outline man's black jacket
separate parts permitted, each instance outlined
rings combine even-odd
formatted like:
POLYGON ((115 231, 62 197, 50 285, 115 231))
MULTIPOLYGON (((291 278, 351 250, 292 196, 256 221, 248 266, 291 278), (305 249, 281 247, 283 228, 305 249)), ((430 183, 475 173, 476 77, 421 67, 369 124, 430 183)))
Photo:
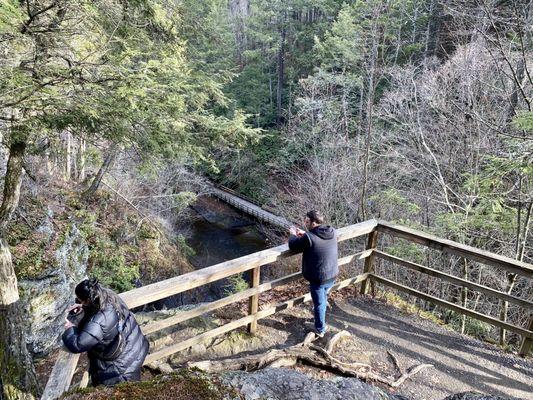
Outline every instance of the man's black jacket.
POLYGON ((312 283, 319 284, 323 284, 336 278, 339 272, 338 263, 338 251, 337 236, 334 228, 328 225, 321 225, 310 230, 300 237, 292 235, 289 239, 289 248, 294 251, 298 252, 302 252, 302 273, 305 279, 312 283))

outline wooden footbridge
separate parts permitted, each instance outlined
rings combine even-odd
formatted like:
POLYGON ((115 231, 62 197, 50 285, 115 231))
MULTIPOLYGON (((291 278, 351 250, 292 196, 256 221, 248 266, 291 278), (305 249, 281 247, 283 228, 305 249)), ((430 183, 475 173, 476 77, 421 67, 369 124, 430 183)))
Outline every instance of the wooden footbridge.
POLYGON ((280 228, 287 229, 292 225, 296 224, 267 210, 264 207, 253 200, 246 197, 226 187, 219 185, 212 187, 211 194, 236 208, 241 211, 261 221, 280 228))
MULTIPOLYGON (((448 256, 458 256, 529 279, 533 279, 533 265, 481 250, 415 230, 382 221, 371 220, 338 229, 338 240, 345 243, 342 249, 352 249, 349 254, 338 259, 340 267, 362 260, 363 266, 362 273, 336 283, 332 290, 338 290, 351 285, 361 284, 361 291, 366 294, 371 286, 379 284, 396 289, 440 306, 519 334, 522 338, 520 354, 527 354, 533 342, 533 301, 519 297, 404 259, 391 255, 385 251, 388 242, 399 238, 415 244, 437 250, 448 256), (393 263, 403 268, 416 271, 455 285, 472 290, 505 302, 510 302, 520 307, 530 320, 522 326, 515 325, 412 288, 391 279, 386 273, 377 274, 375 267, 378 260, 388 264, 393 263), (366 238, 366 246, 357 251, 362 237, 366 238)), ((258 321, 277 312, 311 300, 309 293, 282 302, 272 307, 259 309, 260 294, 282 285, 301 279, 301 273, 292 274, 269 282, 260 283, 261 267, 294 255, 285 244, 195 271, 120 294, 131 309, 246 271, 251 271, 251 280, 249 289, 197 307, 165 319, 152 322, 143 328, 144 334, 148 335, 236 302, 249 299, 249 315, 151 353, 146 360, 147 364, 167 357, 175 353, 243 326, 247 326, 252 333, 258 329, 258 321)), ((62 351, 59 355, 43 394, 42 399, 55 399, 70 388, 73 375, 77 366, 79 355, 62 351)), ((86 378, 73 387, 85 387, 88 383, 86 378)))

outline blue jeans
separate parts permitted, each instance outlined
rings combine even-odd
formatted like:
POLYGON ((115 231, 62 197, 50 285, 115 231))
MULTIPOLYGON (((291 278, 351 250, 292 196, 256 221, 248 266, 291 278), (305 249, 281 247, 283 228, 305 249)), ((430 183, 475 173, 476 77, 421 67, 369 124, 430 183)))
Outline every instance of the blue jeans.
POLYGON ((324 333, 326 329, 326 325, 325 320, 327 305, 327 300, 328 294, 331 288, 334 284, 334 280, 333 280, 324 284, 318 284, 310 283, 310 293, 313 301, 314 307, 314 317, 315 329, 320 333, 324 333))

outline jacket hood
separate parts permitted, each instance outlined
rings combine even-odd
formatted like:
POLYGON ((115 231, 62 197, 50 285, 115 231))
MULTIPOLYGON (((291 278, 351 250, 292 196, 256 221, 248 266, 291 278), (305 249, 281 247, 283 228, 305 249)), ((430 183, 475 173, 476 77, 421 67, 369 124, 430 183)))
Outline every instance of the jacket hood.
POLYGON ((321 225, 319 226, 314 228, 310 231, 322 239, 327 240, 333 239, 335 235, 335 230, 332 226, 326 225, 321 225))

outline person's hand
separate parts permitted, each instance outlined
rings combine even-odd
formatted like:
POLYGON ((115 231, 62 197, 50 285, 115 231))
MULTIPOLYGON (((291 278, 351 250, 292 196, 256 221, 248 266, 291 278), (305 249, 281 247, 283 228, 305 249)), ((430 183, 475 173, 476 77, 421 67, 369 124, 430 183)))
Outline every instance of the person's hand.
POLYGON ((75 304, 67 308, 67 311, 66 309, 67 314, 71 311, 78 308, 80 308, 83 306, 80 304, 75 304))
POLYGON ((305 231, 294 226, 291 226, 289 230, 290 234, 296 236, 300 237, 305 234, 305 231))
POLYGON ((75 326, 72 322, 67 319, 65 319, 66 323, 65 321, 64 329, 66 330, 72 327, 76 327, 75 326))
POLYGON ((64 326, 65 330, 70 328, 71 327, 76 327, 76 325, 72 323, 72 322, 68 320, 68 314, 73 310, 81 308, 83 306, 80 304, 75 304, 69 307, 68 307, 66 311, 65 324, 64 326))

